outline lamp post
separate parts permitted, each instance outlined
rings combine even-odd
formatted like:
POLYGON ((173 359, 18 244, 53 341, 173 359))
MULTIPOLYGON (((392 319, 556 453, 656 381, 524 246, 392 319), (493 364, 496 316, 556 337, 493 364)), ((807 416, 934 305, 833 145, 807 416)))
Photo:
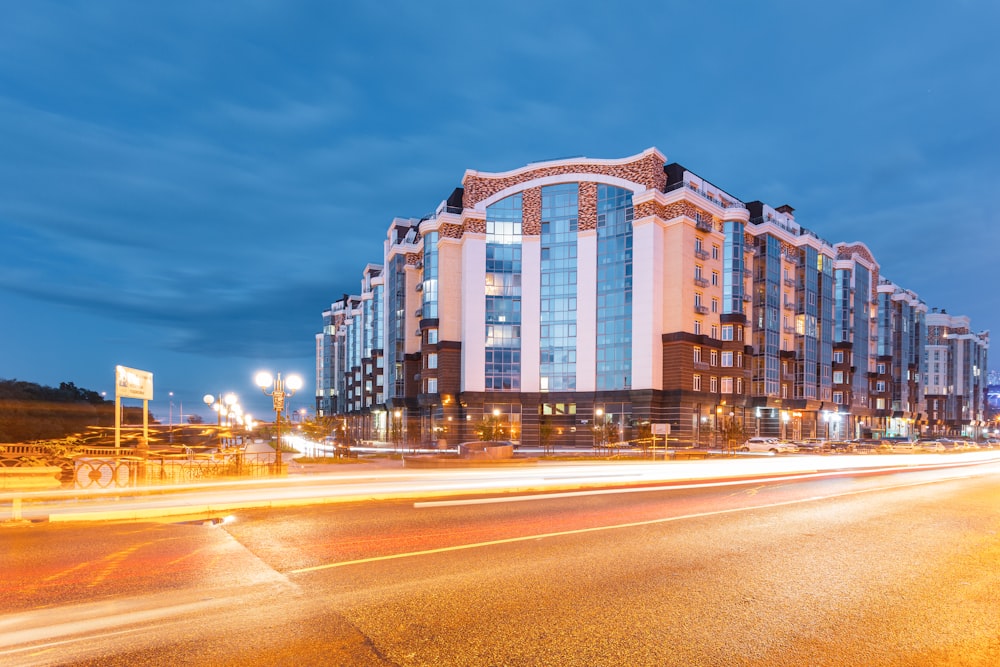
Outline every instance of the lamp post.
POLYGON ((398 451, 401 438, 401 417, 402 413, 400 409, 395 409, 393 413, 394 418, 393 423, 393 439, 394 449, 398 451))
POLYGON ((277 439, 274 474, 280 475, 282 466, 281 414, 284 409, 285 397, 291 397, 302 385, 302 377, 292 374, 283 381, 280 373, 274 378, 267 371, 260 371, 255 377, 255 382, 264 394, 272 397, 273 408, 275 412, 275 423, 277 439))
POLYGON ((218 445, 221 452, 223 447, 221 430, 223 413, 228 411, 231 407, 238 399, 236 395, 230 392, 224 395, 221 394, 217 397, 211 394, 206 394, 203 398, 204 403, 217 413, 217 431, 218 445))

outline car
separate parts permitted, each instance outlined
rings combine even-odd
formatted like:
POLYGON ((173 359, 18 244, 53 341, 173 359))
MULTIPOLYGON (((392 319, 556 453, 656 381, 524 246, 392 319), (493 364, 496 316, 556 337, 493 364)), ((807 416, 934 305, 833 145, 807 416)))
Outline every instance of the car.
POLYGON ((893 452, 900 453, 914 453, 919 449, 916 443, 912 441, 895 441, 891 443, 893 452))
POLYGON ((798 451, 792 443, 781 441, 777 438, 757 437, 751 437, 740 448, 741 451, 748 452, 769 452, 773 454, 798 451))
POLYGON ((822 451, 828 449, 827 442, 826 440, 818 438, 807 438, 795 442, 799 451, 816 452, 822 451))
POLYGON ((930 452, 943 452, 947 450, 942 443, 935 440, 919 440, 914 443, 916 448, 921 451, 930 452))

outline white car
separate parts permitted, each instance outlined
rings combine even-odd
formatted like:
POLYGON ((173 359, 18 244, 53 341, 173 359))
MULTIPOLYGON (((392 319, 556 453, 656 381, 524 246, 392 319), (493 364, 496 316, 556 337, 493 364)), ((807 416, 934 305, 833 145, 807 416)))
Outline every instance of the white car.
POLYGON ((752 437, 746 441, 740 449, 745 452, 768 452, 775 454, 786 452, 794 452, 798 450, 794 444, 782 441, 775 438, 757 437, 752 437))

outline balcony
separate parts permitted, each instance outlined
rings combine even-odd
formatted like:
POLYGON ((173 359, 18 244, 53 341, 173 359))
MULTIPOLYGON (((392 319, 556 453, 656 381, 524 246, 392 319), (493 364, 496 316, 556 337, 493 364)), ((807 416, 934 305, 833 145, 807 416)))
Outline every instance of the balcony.
POLYGON ((665 193, 680 189, 686 187, 687 191, 694 193, 720 207, 724 209, 734 208, 735 209, 746 209, 746 205, 739 201, 734 199, 730 200, 725 200, 701 188, 696 187, 690 183, 686 182, 677 182, 664 188, 665 193))
POLYGON ((708 287, 709 281, 704 278, 699 276, 695 276, 694 283, 698 286, 703 288, 708 287))
POLYGON ((710 255, 708 252, 701 248, 696 247, 694 251, 695 256, 699 259, 704 260, 709 259, 710 255))
POLYGON ((708 307, 697 303, 694 307, 695 312, 701 314, 706 314, 710 311, 708 307))
POLYGON ((695 220, 696 227, 698 230, 706 232, 712 232, 713 228, 712 224, 710 220, 706 220, 699 217, 695 220))
POLYGON ((793 278, 784 278, 783 281, 785 285, 791 287, 795 287, 796 283, 795 279, 793 278))
POLYGON ((794 310, 795 306, 795 303, 790 301, 785 301, 783 304, 783 308, 789 310, 794 310))

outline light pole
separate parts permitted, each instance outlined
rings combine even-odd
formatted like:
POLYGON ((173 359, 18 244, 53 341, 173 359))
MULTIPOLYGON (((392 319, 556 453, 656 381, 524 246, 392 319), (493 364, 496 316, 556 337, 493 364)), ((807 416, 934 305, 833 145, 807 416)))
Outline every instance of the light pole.
POLYGON ((393 437, 394 449, 398 450, 401 439, 401 417, 402 413, 400 409, 395 409, 393 413, 394 417, 393 426, 393 437))
POLYGON ((284 409, 285 397, 291 397, 302 385, 302 378, 297 375, 290 375, 283 381, 280 373, 274 378, 267 371, 260 371, 255 377, 255 382, 265 395, 271 396, 275 413, 275 423, 277 439, 274 474, 280 475, 282 466, 281 414, 284 409))
POLYGON ((217 413, 217 430, 218 444, 220 451, 223 449, 221 426, 222 428, 222 418, 223 412, 227 412, 230 408, 238 399, 236 395, 230 392, 225 395, 221 394, 217 397, 211 394, 206 394, 203 398, 204 403, 217 413))

